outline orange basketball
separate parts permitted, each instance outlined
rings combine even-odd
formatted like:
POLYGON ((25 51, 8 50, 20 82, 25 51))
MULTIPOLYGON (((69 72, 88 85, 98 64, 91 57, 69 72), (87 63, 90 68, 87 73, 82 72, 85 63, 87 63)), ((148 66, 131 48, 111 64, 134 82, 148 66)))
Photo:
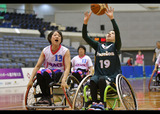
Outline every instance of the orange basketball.
POLYGON ((108 9, 108 4, 91 4, 91 9, 94 14, 99 15, 103 15, 105 13, 106 9, 107 7, 108 9))

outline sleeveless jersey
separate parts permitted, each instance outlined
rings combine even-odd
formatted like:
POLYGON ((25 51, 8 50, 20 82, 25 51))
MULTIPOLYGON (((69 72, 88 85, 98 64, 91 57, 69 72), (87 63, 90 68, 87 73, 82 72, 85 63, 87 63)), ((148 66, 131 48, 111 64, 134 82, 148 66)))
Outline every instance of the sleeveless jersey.
POLYGON ((160 49, 158 49, 157 47, 155 48, 156 58, 157 58, 160 53, 160 49))
POLYGON ((79 55, 76 56, 71 60, 73 68, 73 70, 77 70, 79 68, 84 69, 88 71, 88 67, 93 66, 92 62, 89 56, 85 55, 84 57, 79 57, 79 55))
POLYGON ((95 69, 96 69, 95 71, 95 75, 100 76, 106 76, 115 78, 116 75, 120 73, 121 73, 121 69, 119 57, 115 47, 115 43, 107 43, 107 45, 99 43, 98 44, 97 49, 95 54, 96 58, 95 69))
POLYGON ((43 52, 45 57, 44 66, 45 68, 54 69, 58 69, 62 71, 60 72, 64 72, 65 68, 64 56, 66 52, 66 51, 69 49, 65 47, 61 45, 60 45, 58 50, 57 51, 53 53, 52 50, 52 45, 50 45, 46 47, 43 49, 43 52))
POLYGON ((158 69, 157 73, 160 74, 160 54, 159 54, 155 63, 158 64, 158 69))

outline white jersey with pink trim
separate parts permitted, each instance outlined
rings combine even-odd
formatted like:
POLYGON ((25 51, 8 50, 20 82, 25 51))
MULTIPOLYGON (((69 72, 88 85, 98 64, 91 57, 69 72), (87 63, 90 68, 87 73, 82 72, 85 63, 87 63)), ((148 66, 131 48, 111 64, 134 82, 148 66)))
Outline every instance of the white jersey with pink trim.
POLYGON ((63 47, 65 46, 60 45, 58 50, 57 51, 53 53, 52 50, 52 45, 50 45, 46 47, 43 49, 43 52, 45 57, 44 66, 45 68, 54 69, 58 69, 62 71, 63 73, 65 69, 65 65, 64 58, 65 54, 68 49, 69 48, 63 47))
POLYGON ((160 54, 159 54, 156 61, 156 64, 158 64, 158 75, 160 72, 160 54))
POLYGON ((91 66, 93 66, 93 64, 89 56, 85 55, 84 57, 79 57, 79 55, 76 56, 71 60, 73 68, 73 70, 77 70, 79 68, 89 70, 87 69, 91 66))

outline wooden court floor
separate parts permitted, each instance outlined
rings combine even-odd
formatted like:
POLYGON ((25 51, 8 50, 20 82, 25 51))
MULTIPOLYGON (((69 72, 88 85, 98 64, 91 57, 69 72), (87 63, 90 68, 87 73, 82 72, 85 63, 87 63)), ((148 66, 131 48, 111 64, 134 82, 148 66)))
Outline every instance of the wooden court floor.
MULTIPOLYGON (((149 78, 143 78, 139 79, 129 79, 130 82, 136 94, 136 96, 138 104, 138 110, 160 110, 160 91, 153 91, 149 92, 148 89, 148 84, 149 78)), ((26 110, 24 104, 24 96, 26 88, 27 87, 14 87, 10 88, 0 88, 0 110, 26 110)), ((120 108, 116 108, 116 110, 123 109, 121 106, 120 108)))

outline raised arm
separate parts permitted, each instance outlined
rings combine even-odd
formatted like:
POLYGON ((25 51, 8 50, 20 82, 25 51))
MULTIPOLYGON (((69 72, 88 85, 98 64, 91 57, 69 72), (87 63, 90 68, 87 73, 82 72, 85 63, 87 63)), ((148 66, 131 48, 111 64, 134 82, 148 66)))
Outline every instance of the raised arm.
POLYGON ((114 8, 110 7, 110 10, 109 7, 105 13, 106 13, 106 14, 110 19, 112 23, 114 31, 115 31, 115 43, 117 51, 120 51, 121 46, 121 42, 120 33, 118 26, 114 18, 113 11, 114 13, 114 8))
POLYGON ((89 12, 85 12, 84 22, 82 30, 82 36, 85 41, 93 48, 96 50, 97 48, 98 42, 95 41, 88 36, 87 31, 87 25, 90 17, 92 13, 93 12, 87 13, 89 12))
POLYGON ((111 21, 115 32, 115 43, 117 51, 120 51, 122 43, 121 45, 121 39, 119 29, 117 24, 115 20, 116 19, 112 19, 111 21))

